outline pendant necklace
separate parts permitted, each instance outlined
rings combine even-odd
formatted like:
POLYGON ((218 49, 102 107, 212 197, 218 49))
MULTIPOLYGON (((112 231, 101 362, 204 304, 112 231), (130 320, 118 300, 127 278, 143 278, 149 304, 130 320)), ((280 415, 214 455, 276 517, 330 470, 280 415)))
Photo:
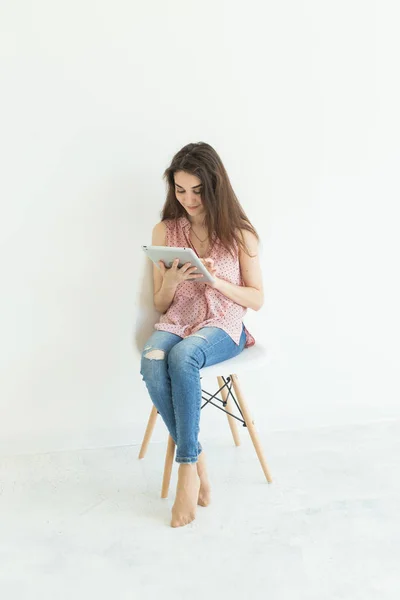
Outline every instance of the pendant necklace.
POLYGON ((197 234, 195 232, 193 228, 191 228, 191 230, 195 236, 199 241, 201 244, 202 246, 205 243, 208 238, 208 234, 204 240, 201 240, 197 234))
MULTIPOLYGON (((185 234, 184 234, 189 246, 192 247, 192 248, 198 257, 201 258, 199 255, 199 254, 188 236, 186 235, 186 231, 185 234)), ((203 245, 205 241, 207 238, 205 240, 201 240, 195 233, 195 235, 200 242, 201 244, 201 249, 200 251, 203 255, 203 245)), ((192 231, 193 231, 192 227, 191 230, 192 231)))

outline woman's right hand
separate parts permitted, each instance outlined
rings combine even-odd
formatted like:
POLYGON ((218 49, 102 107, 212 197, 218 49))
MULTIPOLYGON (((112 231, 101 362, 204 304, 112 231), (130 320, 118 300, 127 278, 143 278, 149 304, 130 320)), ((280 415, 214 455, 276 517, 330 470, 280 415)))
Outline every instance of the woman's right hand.
POLYGON ((185 263, 181 268, 178 269, 179 259, 175 259, 170 268, 166 267, 163 261, 159 261, 158 263, 160 266, 161 273, 163 277, 163 283, 168 286, 175 287, 180 283, 186 280, 190 279, 195 280, 204 276, 201 274, 193 274, 197 270, 197 266, 191 266, 190 262, 185 263))

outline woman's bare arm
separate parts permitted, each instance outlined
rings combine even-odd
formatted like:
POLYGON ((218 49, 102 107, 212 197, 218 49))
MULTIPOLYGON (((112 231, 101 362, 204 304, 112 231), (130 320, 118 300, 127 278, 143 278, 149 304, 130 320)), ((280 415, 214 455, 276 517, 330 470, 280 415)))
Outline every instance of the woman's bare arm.
POLYGON ((239 260, 244 286, 233 284, 223 279, 216 277, 213 287, 239 305, 258 311, 262 306, 264 302, 262 275, 259 258, 259 254, 258 241, 254 234, 246 230, 242 230, 243 239, 251 255, 246 254, 240 247, 239 252, 239 260))
MULTIPOLYGON (((160 270, 153 264, 153 279, 154 301, 154 305, 157 311, 164 314, 168 309, 173 301, 177 286, 175 285, 166 284, 160 270)), ((162 220, 153 228, 152 235, 152 245, 162 246, 166 246, 166 228, 165 224, 162 220)))

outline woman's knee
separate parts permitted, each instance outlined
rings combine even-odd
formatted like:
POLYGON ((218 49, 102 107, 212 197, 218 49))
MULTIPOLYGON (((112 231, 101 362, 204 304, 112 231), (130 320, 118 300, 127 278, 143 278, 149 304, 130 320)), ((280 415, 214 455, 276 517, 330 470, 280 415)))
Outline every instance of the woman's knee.
POLYGON ((167 360, 167 354, 165 350, 151 347, 145 347, 142 353, 141 358, 141 367, 140 372, 145 380, 147 376, 151 377, 154 372, 154 366, 157 366, 160 362, 160 361, 165 363, 167 360))
POLYGON ((189 342, 187 337, 185 340, 175 345, 170 351, 167 358, 168 363, 168 367, 173 370, 174 369, 181 369, 188 366, 199 366, 200 359, 199 354, 199 350, 197 346, 189 342))

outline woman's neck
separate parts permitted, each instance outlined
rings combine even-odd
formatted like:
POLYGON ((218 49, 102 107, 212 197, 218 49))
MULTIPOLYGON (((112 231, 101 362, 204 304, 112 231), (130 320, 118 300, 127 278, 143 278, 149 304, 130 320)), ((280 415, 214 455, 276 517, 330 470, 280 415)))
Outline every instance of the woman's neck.
POLYGON ((187 217, 189 221, 192 226, 199 229, 201 228, 205 228, 205 217, 202 215, 197 216, 195 217, 189 216, 187 217))

